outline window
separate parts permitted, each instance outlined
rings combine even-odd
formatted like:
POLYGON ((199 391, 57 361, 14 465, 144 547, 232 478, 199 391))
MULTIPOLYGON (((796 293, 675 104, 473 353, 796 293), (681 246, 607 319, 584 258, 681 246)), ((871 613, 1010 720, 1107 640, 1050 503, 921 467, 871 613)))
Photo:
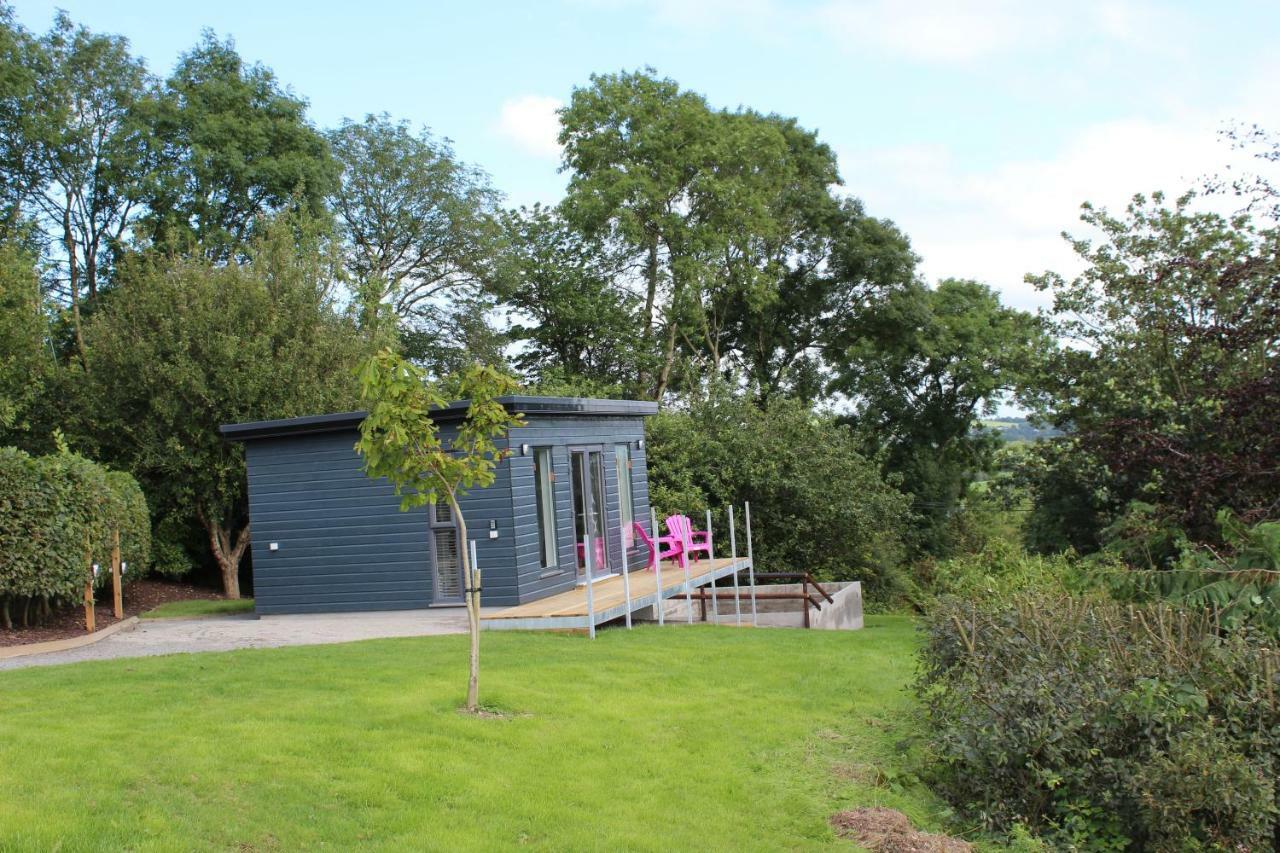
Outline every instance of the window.
POLYGON ((553 464, 551 448, 536 448, 534 455, 534 471, 538 525, 542 563, 543 567, 554 567, 558 565, 556 541, 556 529, 553 464))
POLYGON ((634 517, 631 474, 631 462, 629 445, 615 445, 615 455, 619 498, 624 547, 630 548, 633 543, 633 525, 634 517))

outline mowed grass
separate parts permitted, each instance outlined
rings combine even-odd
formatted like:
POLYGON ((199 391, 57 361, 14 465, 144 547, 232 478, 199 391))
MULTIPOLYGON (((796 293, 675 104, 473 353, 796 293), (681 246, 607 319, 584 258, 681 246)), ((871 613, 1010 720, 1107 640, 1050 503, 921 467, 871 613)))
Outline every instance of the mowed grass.
POLYGON ((254 600, 250 598, 235 600, 202 600, 198 599, 168 602, 141 614, 139 618, 172 618, 235 614, 252 612, 254 608, 254 600))
POLYGON ((376 849, 483 850, 520 846, 545 850, 851 849, 827 827, 830 813, 861 804, 901 808, 923 828, 940 829, 941 805, 918 783, 889 784, 905 763, 897 744, 910 733, 914 632, 910 619, 872 616, 863 632, 681 627, 602 631, 596 641, 567 635, 486 633, 483 637, 482 699, 506 716, 484 719, 458 712, 465 684, 466 637, 454 636, 111 661, 0 672, 0 849, 376 849))

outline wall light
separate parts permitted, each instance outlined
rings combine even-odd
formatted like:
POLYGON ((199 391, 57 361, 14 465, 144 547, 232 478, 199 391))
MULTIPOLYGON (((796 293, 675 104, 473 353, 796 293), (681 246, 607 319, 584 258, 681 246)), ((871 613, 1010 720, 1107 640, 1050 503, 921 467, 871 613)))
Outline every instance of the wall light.
POLYGON ((521 444, 521 456, 528 456, 530 452, 530 445, 526 443, 521 444))
POLYGON ((644 439, 639 439, 636 443, 637 449, 642 450, 644 449, 645 445, 644 439))

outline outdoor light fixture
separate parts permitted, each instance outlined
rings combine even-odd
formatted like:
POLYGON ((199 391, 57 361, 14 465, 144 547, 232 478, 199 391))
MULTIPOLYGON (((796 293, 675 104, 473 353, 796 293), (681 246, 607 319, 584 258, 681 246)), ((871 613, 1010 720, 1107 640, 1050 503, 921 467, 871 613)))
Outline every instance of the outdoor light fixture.
POLYGON ((127 572, 127 562, 122 562, 121 565, 121 573, 122 575, 127 572))
POLYGON ((278 550, 279 546, 277 542, 271 542, 268 546, 268 550, 273 552, 278 550))
POLYGON ((643 439, 639 439, 636 443, 637 449, 642 450, 644 449, 645 443, 643 439))
POLYGON ((498 535, 497 524, 495 519, 489 519, 489 539, 497 539, 498 535))
POLYGON ((530 445, 526 443, 521 444, 521 456, 528 456, 530 451, 530 445))

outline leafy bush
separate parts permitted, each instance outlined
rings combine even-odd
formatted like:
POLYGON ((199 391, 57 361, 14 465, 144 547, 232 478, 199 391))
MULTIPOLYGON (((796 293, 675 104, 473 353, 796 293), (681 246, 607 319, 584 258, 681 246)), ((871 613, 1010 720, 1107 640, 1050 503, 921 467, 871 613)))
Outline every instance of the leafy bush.
MULTIPOLYGON (((36 458, 14 448, 0 448, 0 617, 6 627, 12 627, 11 604, 20 605, 24 623, 30 619, 30 608, 35 604, 37 618, 48 614, 51 607, 81 601, 90 562, 109 567, 115 531, 120 531, 122 558, 129 562, 133 578, 145 571, 150 558, 150 525, 147 505, 138 484, 127 474, 109 471, 99 464, 67 452, 36 458)), ((110 583, 110 571, 101 571, 95 583, 100 587, 110 583)))
MULTIPOLYGON (((868 594, 881 597, 901 556, 901 535, 909 514, 907 498, 883 481, 876 466, 859 454, 853 431, 795 401, 779 399, 763 411, 748 401, 717 394, 682 411, 665 411, 650 419, 647 426, 649 479, 652 500, 659 513, 683 512, 697 518, 709 508, 715 512, 717 528, 726 523, 723 508, 751 502, 754 553, 760 566, 768 570, 807 570, 828 579, 858 579, 869 582, 868 594)), ((728 543, 727 530, 717 529, 720 550, 728 543)), ((739 549, 745 552, 745 541, 739 528, 739 549)))
POLYGON ((1070 589, 1078 589, 1087 584, 1087 576, 1071 552, 1048 556, 1028 553, 1018 545, 999 539, 992 539, 980 551, 941 560, 922 560, 915 565, 910 583, 910 600, 919 610, 927 610, 939 597, 954 596, 978 600, 1005 600, 1018 593, 1033 591, 1059 592, 1070 589))
POLYGON ((1226 633, 1213 615, 1159 603, 1139 606, 1065 595, 1019 595, 1009 601, 946 599, 929 613, 919 689, 931 728, 932 782, 956 806, 991 827, 1007 831, 1021 821, 1057 846, 1094 850, 1270 849, 1277 820, 1275 781, 1280 771, 1280 652, 1250 629, 1226 633))
MULTIPOLYGON (((1280 640, 1280 522, 1266 521, 1246 526, 1228 509, 1217 514, 1223 544, 1221 552, 1205 544, 1190 543, 1180 532, 1174 536, 1180 554, 1167 569, 1152 568, 1102 573, 1099 578, 1114 598, 1127 601, 1165 600, 1213 612, 1217 620, 1229 631, 1249 624, 1280 640)), ((1157 527, 1154 536, 1160 542, 1171 536, 1157 527)))

